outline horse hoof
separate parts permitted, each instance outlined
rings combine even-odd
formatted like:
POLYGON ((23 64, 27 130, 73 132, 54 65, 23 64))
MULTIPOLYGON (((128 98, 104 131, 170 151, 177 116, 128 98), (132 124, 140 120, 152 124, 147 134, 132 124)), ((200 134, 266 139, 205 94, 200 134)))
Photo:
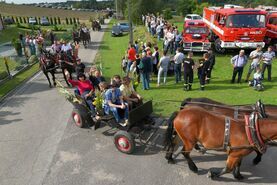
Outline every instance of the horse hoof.
POLYGON ((192 172, 197 173, 198 173, 198 169, 196 165, 194 163, 193 165, 189 165, 189 168, 192 172))
POLYGON ((255 158, 254 160, 253 158, 253 165, 256 165, 260 163, 261 161, 261 159, 259 159, 255 158))
POLYGON ((245 178, 240 174, 233 177, 238 180, 243 180, 245 178))
POLYGON ((209 171, 207 175, 207 177, 212 179, 213 180, 217 177, 217 173, 214 172, 210 170, 209 171))
POLYGON ((168 160, 168 164, 175 164, 175 162, 173 158, 165 158, 168 160))

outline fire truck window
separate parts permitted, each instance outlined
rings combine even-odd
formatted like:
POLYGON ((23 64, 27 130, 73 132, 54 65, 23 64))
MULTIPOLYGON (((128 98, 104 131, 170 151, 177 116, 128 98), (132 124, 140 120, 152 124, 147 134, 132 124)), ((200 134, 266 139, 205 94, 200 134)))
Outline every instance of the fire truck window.
POLYGON ((277 25, 277 17, 271 17, 269 20, 269 24, 276 25, 277 25))
POLYGON ((231 15, 227 18, 227 22, 226 23, 227 27, 240 27, 255 28, 264 27, 265 25, 265 16, 263 15, 258 15, 252 14, 250 15, 231 15))

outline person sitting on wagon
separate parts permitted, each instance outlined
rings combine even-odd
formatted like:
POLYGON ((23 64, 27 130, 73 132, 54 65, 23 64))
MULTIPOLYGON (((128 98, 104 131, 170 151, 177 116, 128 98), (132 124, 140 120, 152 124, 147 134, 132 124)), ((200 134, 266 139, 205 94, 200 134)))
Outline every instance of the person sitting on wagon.
POLYGON ((90 81, 95 89, 98 88, 96 89, 100 90, 99 84, 100 82, 104 82, 105 80, 105 79, 102 75, 101 71, 98 69, 94 70, 96 71, 91 71, 89 78, 90 81))
POLYGON ((69 72, 67 71, 65 71, 65 74, 69 83, 74 87, 74 86, 78 88, 78 92, 79 91, 81 96, 85 101, 89 107, 90 109, 91 115, 94 122, 97 122, 99 117, 97 115, 95 110, 95 106, 93 105, 94 89, 89 80, 86 80, 86 78, 85 74, 81 73, 79 73, 77 77, 78 79, 79 80, 74 80, 70 79, 69 72))
POLYGON ((111 85, 114 81, 115 83, 117 88, 119 88, 120 87, 122 83, 120 75, 114 75, 111 80, 111 85))
POLYGON ((112 112, 114 116, 117 123, 124 127, 127 126, 128 122, 128 104, 123 101, 123 97, 121 92, 119 88, 117 88, 117 85, 115 81, 114 80, 111 84, 111 88, 105 93, 105 104, 104 108, 105 114, 110 114, 108 113, 112 112), (123 118, 121 118, 121 116, 123 113, 123 118))
POLYGON ((126 76, 126 77, 123 78, 123 82, 121 86, 120 85, 120 90, 123 96, 123 100, 127 102, 130 110, 136 107, 142 103, 142 98, 134 89, 130 82, 131 82, 130 78, 126 76))

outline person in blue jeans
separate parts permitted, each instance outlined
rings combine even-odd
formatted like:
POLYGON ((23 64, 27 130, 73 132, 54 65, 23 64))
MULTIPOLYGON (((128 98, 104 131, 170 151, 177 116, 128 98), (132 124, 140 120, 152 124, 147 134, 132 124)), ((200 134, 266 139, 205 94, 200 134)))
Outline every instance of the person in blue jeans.
POLYGON ((182 53, 182 49, 180 48, 178 48, 176 52, 176 55, 174 57, 174 67, 175 79, 176 83, 180 82, 181 80, 181 66, 184 61, 185 57, 186 56, 182 53))
POLYGON ((105 103, 104 110, 106 114, 110 114, 108 113, 112 112, 114 116, 117 123, 118 123, 122 126, 127 126, 128 122, 128 104, 123 101, 123 97, 121 92, 119 88, 117 88, 117 84, 114 82, 112 82, 111 87, 105 94, 105 103), (120 113, 124 114, 122 119, 120 113))
POLYGON ((150 80, 150 76, 152 69, 152 64, 151 57, 147 56, 145 52, 142 53, 142 58, 140 63, 138 67, 140 71, 141 81, 143 86, 143 90, 147 90, 150 89, 150 84, 149 86, 150 80))

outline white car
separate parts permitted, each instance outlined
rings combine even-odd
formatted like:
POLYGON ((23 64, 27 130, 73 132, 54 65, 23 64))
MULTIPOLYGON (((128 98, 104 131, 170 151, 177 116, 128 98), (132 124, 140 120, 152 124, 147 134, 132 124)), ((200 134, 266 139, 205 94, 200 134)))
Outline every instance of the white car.
POLYGON ((187 14, 185 17, 184 21, 191 20, 202 20, 202 17, 200 15, 196 14, 187 14))
POLYGON ((34 24, 32 25, 37 24, 37 22, 35 18, 31 17, 30 17, 28 21, 29 24, 34 24))

